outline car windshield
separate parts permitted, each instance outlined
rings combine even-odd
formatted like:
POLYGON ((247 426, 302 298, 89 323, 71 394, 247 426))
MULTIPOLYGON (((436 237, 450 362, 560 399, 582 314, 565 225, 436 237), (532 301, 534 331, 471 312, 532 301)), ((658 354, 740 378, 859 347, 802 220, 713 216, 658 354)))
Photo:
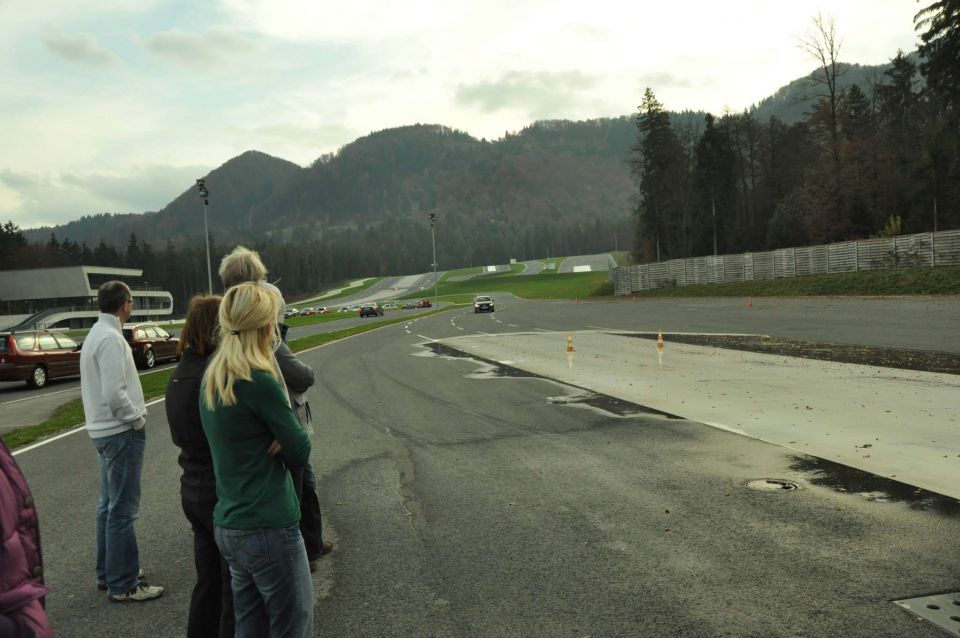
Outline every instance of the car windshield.
POLYGON ((476 299, 477 302, 486 302, 491 301, 491 298, 487 296, 478 296, 476 299))

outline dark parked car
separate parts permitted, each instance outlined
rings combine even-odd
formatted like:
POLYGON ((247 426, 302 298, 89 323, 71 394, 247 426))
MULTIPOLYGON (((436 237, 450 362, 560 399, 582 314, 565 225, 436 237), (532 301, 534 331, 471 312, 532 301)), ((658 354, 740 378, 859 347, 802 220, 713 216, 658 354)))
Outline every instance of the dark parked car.
POLYGON ((407 302, 402 305, 401 309, 407 310, 410 309, 414 309, 418 306, 413 302, 407 302))
POLYGON ((416 308, 428 308, 432 307, 432 302, 428 299, 422 299, 418 301, 415 303, 416 308))
POLYGON ((39 388, 45 386, 49 379, 80 374, 80 343, 65 335, 41 330, 28 331, 0 332, 0 381, 25 381, 30 387, 39 388))
POLYGON ((491 296, 477 296, 474 300, 474 313, 485 312, 494 312, 494 302, 491 296))
POLYGON ((359 315, 360 317, 371 316, 383 316, 383 309, 379 307, 377 303, 368 303, 360 306, 359 315))
POLYGON ((124 336, 133 351, 134 359, 138 367, 153 368, 159 360, 179 360, 177 350, 179 339, 172 336, 158 325, 151 323, 143 323, 124 326, 123 331, 124 336))

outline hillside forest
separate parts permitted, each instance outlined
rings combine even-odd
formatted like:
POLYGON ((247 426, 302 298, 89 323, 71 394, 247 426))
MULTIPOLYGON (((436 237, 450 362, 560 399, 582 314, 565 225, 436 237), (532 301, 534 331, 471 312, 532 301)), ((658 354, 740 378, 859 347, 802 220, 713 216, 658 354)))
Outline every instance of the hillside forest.
MULTIPOLYGON (((257 249, 289 299, 360 276, 412 274, 431 270, 430 213, 436 213, 437 260, 440 270, 560 255, 632 249, 636 262, 757 250, 960 227, 960 0, 940 0, 919 11, 915 23, 921 42, 918 53, 898 53, 882 68, 843 64, 840 35, 831 21, 819 18, 802 43, 818 70, 796 83, 778 117, 780 94, 743 113, 670 113, 648 87, 634 116, 577 122, 539 122, 497 141, 479 140, 448 127, 421 124, 373 133, 303 167, 254 151, 237 156, 205 177, 211 192, 209 212, 212 264, 239 242, 257 249)), ((143 268, 143 283, 171 290, 179 313, 191 295, 207 288, 200 199, 191 187, 157 213, 87 216, 61 227, 23 231, 10 222, 0 227, 0 269, 86 264, 143 268)))
POLYGON ((826 243, 870 236, 942 230, 960 225, 960 1, 937 2, 917 15, 917 28, 922 31, 919 58, 898 52, 890 66, 865 85, 841 85, 840 37, 831 21, 820 19, 802 45, 820 65, 808 86, 817 99, 803 120, 789 126, 773 116, 763 123, 748 113, 706 117, 692 126, 676 126, 650 88, 646 91, 636 117, 640 135, 630 160, 640 193, 636 208, 635 258, 644 261, 826 243))

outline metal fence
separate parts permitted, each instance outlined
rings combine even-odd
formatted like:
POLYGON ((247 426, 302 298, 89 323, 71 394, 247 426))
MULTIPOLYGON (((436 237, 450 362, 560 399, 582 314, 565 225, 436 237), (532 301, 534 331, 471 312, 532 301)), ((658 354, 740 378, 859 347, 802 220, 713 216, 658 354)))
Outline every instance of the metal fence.
POLYGON ((960 229, 893 237, 843 242, 834 244, 780 249, 773 251, 689 258, 616 268, 612 271, 615 295, 623 295, 647 289, 701 284, 759 280, 820 274, 903 268, 950 266, 960 265, 960 229))

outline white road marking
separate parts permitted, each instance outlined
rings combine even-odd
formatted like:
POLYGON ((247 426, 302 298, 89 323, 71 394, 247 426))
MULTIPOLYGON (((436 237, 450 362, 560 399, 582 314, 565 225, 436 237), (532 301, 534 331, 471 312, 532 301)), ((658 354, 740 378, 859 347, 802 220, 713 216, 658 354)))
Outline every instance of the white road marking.
POLYGON ((39 395, 34 395, 22 398, 11 400, 6 402, 0 403, 0 406, 5 405, 26 401, 34 399, 57 395, 62 393, 69 392, 79 391, 81 389, 77 387, 39 395))
MULTIPOLYGON (((38 442, 23 448, 22 447, 11 453, 15 456, 34 449, 38 448, 65 437, 76 433, 85 429, 83 425, 80 425, 72 430, 38 442)), ((356 334, 299 351, 296 354, 308 352, 357 337, 367 333, 386 328, 396 324, 388 324, 365 332, 356 334)), ((165 401, 165 396, 153 400, 145 404, 146 407, 165 401)), ((162 370, 154 370, 150 372, 158 372, 162 370)), ((428 339, 419 335, 422 339, 428 339)), ((436 340, 429 339, 432 342, 436 340)))
POLYGON ((510 327, 519 328, 519 326, 514 324, 506 324, 510 327))
MULTIPOLYGON (((74 434, 81 431, 85 431, 85 426, 81 424, 73 429, 55 436, 17 450, 12 452, 12 455, 15 456, 40 447, 74 434)), ((165 401, 165 397, 156 399, 145 404, 146 407, 165 401)))
MULTIPOLYGON (((80 391, 80 387, 75 387, 53 392, 45 393, 46 394, 33 395, 0 403, 0 406, 7 405, 30 400, 52 396, 68 392, 80 391)), ((160 372, 168 368, 159 368, 137 373, 140 375, 138 376, 143 376, 154 373, 160 372)))

